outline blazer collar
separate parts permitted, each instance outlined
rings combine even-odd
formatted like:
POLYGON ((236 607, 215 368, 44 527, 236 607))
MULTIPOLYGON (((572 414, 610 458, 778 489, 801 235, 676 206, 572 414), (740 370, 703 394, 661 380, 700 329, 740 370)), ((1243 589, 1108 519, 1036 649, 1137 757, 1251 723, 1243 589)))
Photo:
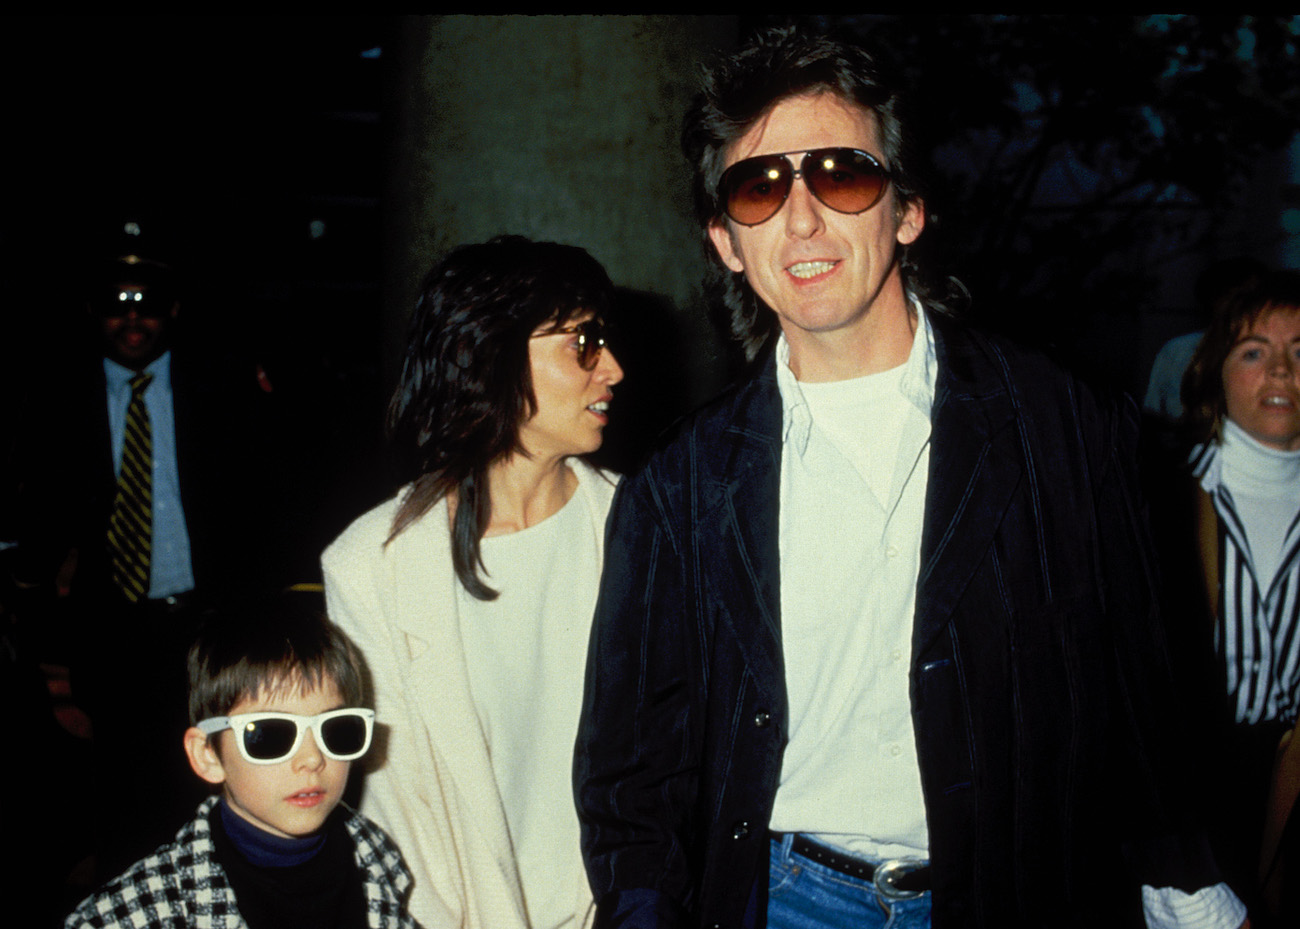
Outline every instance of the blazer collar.
MULTIPOLYGON (((779 521, 782 409, 771 348, 758 363, 757 372, 739 388, 726 408, 716 453, 722 457, 703 470, 713 484, 702 486, 701 513, 705 519, 699 530, 712 547, 705 553, 704 568, 719 580, 708 587, 720 598, 713 606, 743 655, 759 685, 779 688, 779 692, 767 695, 773 707, 785 705, 784 666, 779 617, 780 594, 779 521)), ((701 457, 712 457, 711 437, 704 430, 697 434, 701 457)))
MULTIPOLYGON (((1005 358, 994 344, 942 316, 928 315, 935 337, 938 373, 932 414, 931 449, 913 636, 914 654, 919 654, 942 632, 963 592, 990 545, 1003 514, 1024 474, 1016 423, 1018 411, 1005 358)), ((780 595, 779 522, 782 410, 772 354, 769 350, 753 376, 739 388, 728 405, 715 467, 703 469, 716 483, 702 488, 700 530, 716 544, 705 564, 721 578, 749 578, 749 587, 740 592, 734 582, 711 585, 727 602, 717 604, 757 682, 784 682, 779 613, 780 595)), ((706 445, 710 438, 702 433, 697 440, 706 445)))
POLYGON ((1023 476, 1023 462, 1016 424, 1017 410, 1005 357, 994 344, 943 317, 932 315, 939 369, 932 419, 932 440, 913 636, 914 654, 921 654, 943 630, 970 579, 990 545, 1003 514, 1023 476))
MULTIPOLYGON (((485 737, 470 687, 469 671, 461 628, 459 583, 452 566, 447 505, 443 500, 389 544, 386 551, 388 587, 395 599, 390 617, 408 664, 399 672, 412 691, 407 700, 419 708, 439 761, 445 766, 466 809, 474 811, 465 820, 481 833, 500 861, 510 861, 513 854, 485 737)), ((608 480, 599 472, 576 459, 569 461, 582 483, 608 480)), ((593 531, 603 539, 603 514, 593 510, 593 531)), ((591 495, 591 489, 580 486, 575 494, 591 495)), ((586 505, 585 501, 573 500, 570 505, 586 505)))

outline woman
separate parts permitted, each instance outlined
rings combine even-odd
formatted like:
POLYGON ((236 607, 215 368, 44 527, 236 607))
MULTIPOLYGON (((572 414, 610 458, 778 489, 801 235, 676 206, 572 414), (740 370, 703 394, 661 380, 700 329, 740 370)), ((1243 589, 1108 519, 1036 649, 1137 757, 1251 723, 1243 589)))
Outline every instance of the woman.
POLYGON ((1255 876, 1265 798, 1281 735, 1295 725, 1300 704, 1300 272, 1268 273, 1227 300, 1205 334, 1184 378, 1182 401, 1202 440, 1192 455, 1193 473, 1198 481, 1198 537, 1202 574, 1215 622, 1215 643, 1226 678, 1218 686, 1227 693, 1232 724, 1231 744, 1222 754, 1229 769, 1227 785, 1218 796, 1228 838, 1220 850, 1221 862, 1246 890, 1255 876))
POLYGON ((409 482, 396 497, 358 519, 323 555, 329 613, 360 646, 372 674, 377 717, 389 728, 385 760, 367 776, 362 806, 399 844, 417 880, 409 910, 426 927, 545 928, 580 925, 590 913, 590 895, 581 863, 570 776, 589 628, 599 577, 604 524, 613 482, 577 458, 600 447, 613 387, 624 375, 601 333, 613 287, 600 265, 580 248, 503 237, 454 250, 431 270, 416 307, 401 380, 389 410, 395 447, 408 458, 409 482))

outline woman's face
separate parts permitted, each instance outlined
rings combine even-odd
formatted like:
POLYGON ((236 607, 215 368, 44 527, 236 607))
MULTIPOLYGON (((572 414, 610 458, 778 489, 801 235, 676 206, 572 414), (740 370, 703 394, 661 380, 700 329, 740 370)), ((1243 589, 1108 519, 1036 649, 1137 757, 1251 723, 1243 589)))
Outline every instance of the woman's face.
POLYGON ((1261 444, 1277 449, 1291 451, 1300 449, 1300 308, 1267 311, 1242 331, 1225 360, 1222 370, 1227 416, 1261 444))
MULTIPOLYGON (((557 332, 555 322, 538 327, 529 342, 532 385, 537 404, 534 414, 521 424, 520 437, 523 447, 534 457, 559 458, 593 452, 601 446, 613 386, 623 379, 623 371, 609 347, 602 349, 589 371, 579 363, 579 335, 574 332, 557 332)), ((590 313, 570 319, 559 328, 569 329, 590 319, 590 313)))

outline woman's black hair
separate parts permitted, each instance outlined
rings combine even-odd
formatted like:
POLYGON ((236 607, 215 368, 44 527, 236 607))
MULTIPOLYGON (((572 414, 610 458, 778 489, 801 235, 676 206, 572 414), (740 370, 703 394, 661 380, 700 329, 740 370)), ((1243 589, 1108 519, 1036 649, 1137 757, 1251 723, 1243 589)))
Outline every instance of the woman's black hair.
POLYGON ((413 314, 401 377, 389 407, 389 431, 404 482, 410 482, 393 521, 389 542, 449 495, 456 501, 450 539, 454 569, 465 589, 477 599, 490 600, 497 596, 482 580, 480 542, 491 517, 488 466, 522 450, 518 428, 536 409, 529 360, 529 339, 538 328, 550 323, 558 327, 577 314, 606 315, 614 289, 604 268, 582 248, 503 235, 487 242, 457 247, 437 263, 426 277, 413 314))

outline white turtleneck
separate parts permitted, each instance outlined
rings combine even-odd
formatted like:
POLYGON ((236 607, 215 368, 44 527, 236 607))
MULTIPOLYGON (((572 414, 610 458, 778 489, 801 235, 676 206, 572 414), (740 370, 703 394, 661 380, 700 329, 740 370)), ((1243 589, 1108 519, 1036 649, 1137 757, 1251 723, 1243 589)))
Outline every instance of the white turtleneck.
POLYGON ((1288 530, 1300 507, 1300 451, 1282 451, 1262 444, 1228 418, 1224 423, 1220 448, 1222 465, 1221 480, 1231 493, 1246 534, 1257 582, 1261 590, 1268 590, 1276 573, 1283 554, 1282 547, 1288 530))

